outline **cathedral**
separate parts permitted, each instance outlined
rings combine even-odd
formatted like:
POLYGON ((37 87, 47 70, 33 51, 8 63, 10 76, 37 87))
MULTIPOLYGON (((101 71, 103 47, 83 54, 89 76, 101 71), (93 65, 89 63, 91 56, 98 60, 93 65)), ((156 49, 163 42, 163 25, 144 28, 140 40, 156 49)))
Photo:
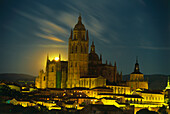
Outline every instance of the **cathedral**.
POLYGON ((78 21, 73 30, 71 30, 71 31, 68 44, 68 61, 63 61, 61 60, 61 56, 59 54, 59 60, 55 60, 50 61, 48 55, 47 56, 46 70, 45 71, 41 70, 38 77, 36 78, 35 82, 35 86, 38 88, 43 88, 41 89, 48 88, 67 88, 82 87, 91 88, 98 87, 102 87, 106 86, 106 82, 113 83, 117 83, 117 84, 121 83, 122 79, 122 74, 117 71, 116 61, 113 66, 110 61, 108 64, 106 59, 106 63, 102 63, 102 57, 101 53, 99 58, 98 54, 95 51, 95 46, 94 41, 92 41, 91 46, 90 53, 89 50, 89 42, 88 29, 87 31, 82 21, 81 15, 80 17, 79 15, 78 20, 78 21))

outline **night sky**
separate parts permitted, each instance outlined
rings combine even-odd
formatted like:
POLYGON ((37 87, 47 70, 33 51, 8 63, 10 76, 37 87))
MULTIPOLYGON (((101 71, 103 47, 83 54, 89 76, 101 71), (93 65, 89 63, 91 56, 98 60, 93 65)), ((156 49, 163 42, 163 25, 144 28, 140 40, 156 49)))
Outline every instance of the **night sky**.
POLYGON ((117 62, 118 70, 123 72, 123 74, 133 73, 136 56, 138 56, 140 68, 140 71, 145 74, 170 74, 170 21, 169 23, 170 15, 170 9, 168 9, 168 0, 59 0, 0 0, 0 73, 24 73, 37 76, 41 69, 45 69, 47 52, 52 59, 60 53, 62 60, 67 60, 68 40, 71 30, 77 22, 79 14, 81 13, 82 21, 89 33, 90 43, 89 41, 90 46, 93 39, 96 47, 96 52, 103 55, 103 62, 107 60, 112 62, 112 65, 115 61, 117 62))

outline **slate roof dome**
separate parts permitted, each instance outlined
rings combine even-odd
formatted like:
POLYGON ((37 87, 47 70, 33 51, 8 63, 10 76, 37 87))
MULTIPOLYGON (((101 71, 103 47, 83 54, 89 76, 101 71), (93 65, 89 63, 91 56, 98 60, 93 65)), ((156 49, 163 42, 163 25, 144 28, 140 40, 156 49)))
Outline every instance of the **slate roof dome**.
POLYGON ((78 23, 75 25, 74 30, 85 30, 85 27, 83 23, 82 25, 81 16, 79 16, 78 19, 78 23))
POLYGON ((99 61, 99 56, 95 53, 89 53, 89 61, 99 61))

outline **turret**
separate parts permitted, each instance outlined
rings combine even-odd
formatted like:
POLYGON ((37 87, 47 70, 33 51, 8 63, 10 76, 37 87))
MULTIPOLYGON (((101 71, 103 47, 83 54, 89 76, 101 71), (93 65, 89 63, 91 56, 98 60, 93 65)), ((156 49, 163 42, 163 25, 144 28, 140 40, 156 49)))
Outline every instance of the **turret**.
POLYGON ((102 63, 102 54, 100 54, 100 60, 102 63))
POLYGON ((167 86, 170 86, 169 77, 168 75, 168 79, 167 86))
POLYGON ((49 61, 49 55, 47 53, 47 58, 46 69, 47 69, 49 61))
POLYGON ((169 77, 168 75, 168 80, 166 89, 170 89, 170 83, 169 80, 170 82, 169 77))
POLYGON ((139 66, 138 61, 138 57, 136 57, 136 62, 134 70, 134 72, 138 73, 139 71, 139 66))
POLYGON ((92 40, 91 51, 90 53, 95 53, 95 49, 94 40, 93 42, 92 40))
POLYGON ((59 53, 59 61, 61 61, 61 55, 59 53))
POLYGON ((116 67, 116 62, 115 60, 114 66, 116 67))
POLYGON ((86 34, 86 40, 88 41, 89 40, 88 31, 87 29, 86 34))

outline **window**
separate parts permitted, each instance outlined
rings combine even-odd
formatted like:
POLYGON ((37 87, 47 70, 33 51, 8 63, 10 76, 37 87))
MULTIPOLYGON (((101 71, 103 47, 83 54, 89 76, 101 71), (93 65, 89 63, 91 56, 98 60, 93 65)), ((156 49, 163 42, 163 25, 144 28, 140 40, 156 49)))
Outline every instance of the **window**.
POLYGON ((72 54, 74 51, 74 46, 72 46, 72 54))
POLYGON ((75 63, 75 67, 77 67, 77 63, 75 63))
POLYGON ((74 39, 77 39, 77 35, 75 33, 74 35, 74 39))
POLYGON ((51 72, 54 72, 54 66, 52 66, 52 68, 51 72))
POLYGON ((120 94, 120 88, 118 88, 118 94, 120 94))
POLYGON ((45 75, 44 77, 44 82, 45 80, 45 75))
POLYGON ((86 48, 85 46, 84 51, 86 54, 86 48))

